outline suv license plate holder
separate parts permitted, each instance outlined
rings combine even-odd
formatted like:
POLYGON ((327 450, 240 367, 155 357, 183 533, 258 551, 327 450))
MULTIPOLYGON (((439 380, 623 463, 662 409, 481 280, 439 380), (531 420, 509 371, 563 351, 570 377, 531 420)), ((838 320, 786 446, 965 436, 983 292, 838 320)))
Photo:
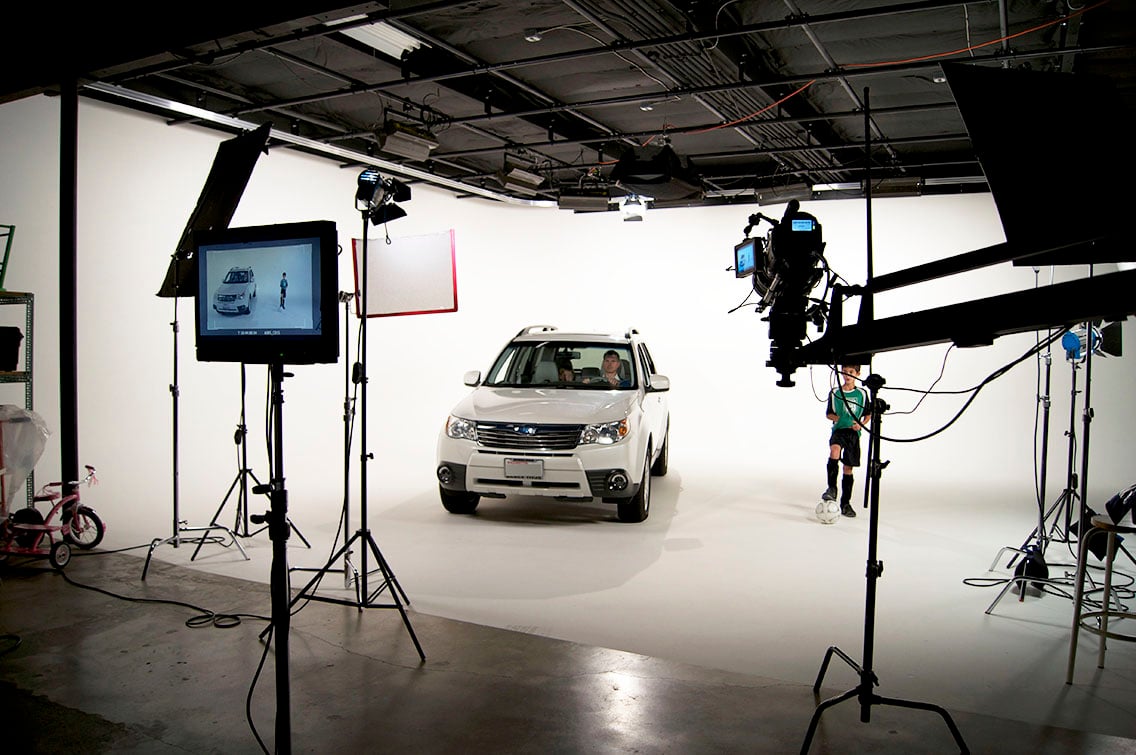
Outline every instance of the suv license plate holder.
POLYGON ((537 459, 505 458, 504 463, 504 473, 506 478, 511 479, 520 479, 539 480, 543 478, 543 460, 537 459))

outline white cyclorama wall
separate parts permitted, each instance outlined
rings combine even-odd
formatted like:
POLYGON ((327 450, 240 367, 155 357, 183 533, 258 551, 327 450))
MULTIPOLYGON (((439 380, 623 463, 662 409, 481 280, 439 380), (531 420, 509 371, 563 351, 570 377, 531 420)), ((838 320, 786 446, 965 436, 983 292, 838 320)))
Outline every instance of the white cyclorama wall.
MULTIPOLYGON (((500 346, 524 325, 549 323, 568 329, 641 330, 672 387, 672 471, 684 476, 723 475, 761 487, 803 480, 820 494, 829 426, 822 414, 830 377, 824 368, 801 369, 794 389, 776 388, 766 325, 745 301, 750 286, 727 270, 753 205, 649 212, 642 223, 624 223, 617 212, 592 215, 505 205, 414 185, 406 216, 388 225, 392 237, 455 231, 459 305, 456 313, 370 319, 369 324, 368 448, 375 456, 368 473, 371 504, 390 504, 435 491, 434 442, 448 410, 467 390, 460 378, 467 369, 487 369, 500 346)), ((206 523, 239 469, 233 435, 240 418, 240 366, 195 361, 192 301, 156 297, 172 253, 204 183, 222 134, 83 100, 79 107, 78 282, 80 462, 96 465, 102 485, 88 495, 110 527, 108 545, 129 545, 113 538, 116 522, 127 520, 158 537, 171 534, 173 327, 179 321, 180 515, 191 523, 206 523)), ((18 227, 5 287, 36 293, 35 372, 36 409, 55 432, 36 471, 38 482, 59 476, 58 241, 59 101, 39 96, 0 107, 0 221, 18 227)), ((1032 511, 1039 360, 1031 358, 985 388, 950 429, 919 443, 886 443, 887 479, 918 490, 1005 488, 1007 505, 1032 511)), ((335 526, 342 500, 345 361, 338 364, 291 367, 285 389, 283 454, 294 521, 335 526)), ((342 248, 339 289, 351 290, 350 240, 363 232, 354 197, 358 172, 278 146, 260 157, 231 226, 328 219, 337 223, 342 248)), ((875 272, 880 274, 987 246, 1003 239, 991 196, 984 195, 879 200, 874 204, 875 272)), ((1093 361, 1090 484, 1099 499, 1131 483, 1131 429, 1136 423, 1130 356, 1093 361)), ((938 429, 960 409, 966 396, 930 396, 910 415, 920 395, 889 388, 928 388, 938 378, 947 344, 880 354, 872 368, 888 381, 885 436, 910 439, 938 429)), ((883 295, 876 303, 879 317, 963 301, 1086 275, 1087 266, 1035 271, 1006 264, 883 295)), ((865 275, 865 203, 849 200, 805 203, 823 226, 829 262, 847 281, 862 282, 865 275)), ((1031 347, 1033 333, 1001 338, 992 347, 951 351, 938 390, 967 389, 1031 347)), ((1059 348, 1053 351, 1048 497, 1052 501, 1065 483, 1071 366, 1059 348)), ((249 467, 266 482, 266 369, 248 366, 249 467)), ((358 495, 358 442, 352 452, 352 495, 358 495)), ((7 386, 3 402, 20 404, 20 386, 7 386)), ((1136 349, 1131 318, 1123 332, 1126 350, 1136 349)), ((680 510, 714 503, 680 496, 680 510)), ((372 243, 381 243, 382 228, 369 228, 372 243)), ((357 320, 351 315, 352 361, 357 320)))

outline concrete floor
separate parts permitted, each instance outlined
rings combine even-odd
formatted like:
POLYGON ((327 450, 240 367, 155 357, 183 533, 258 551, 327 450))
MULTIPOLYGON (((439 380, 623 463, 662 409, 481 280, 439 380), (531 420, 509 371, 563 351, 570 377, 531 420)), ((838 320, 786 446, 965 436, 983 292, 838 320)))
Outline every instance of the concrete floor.
MULTIPOLYGON (((432 616, 409 607, 406 619, 427 655, 422 663, 398 610, 316 602, 297 603, 289 633, 288 726, 276 712, 284 690, 275 681, 275 657, 270 652, 258 676, 271 600, 265 584, 154 559, 143 582, 138 555, 94 552, 74 559, 62 575, 42 562, 10 558, 0 570, 0 634, 0 701, 7 752, 248 753, 266 750, 306 752, 527 753, 775 753, 800 751, 817 702, 810 685, 709 668, 432 616), (225 615, 239 615, 239 626, 226 627, 225 615), (249 689, 252 724, 245 716, 249 689)), ((870 722, 860 722, 860 706, 854 698, 825 710, 810 752, 925 753, 958 751, 944 720, 933 712, 882 705, 869 705, 870 722)), ((1133 753, 1136 740, 955 710, 949 713, 973 753, 1133 753)), ((821 696, 824 700, 856 686, 856 679, 844 662, 834 658, 821 696)), ((324 584, 319 594, 351 600, 350 594, 324 584)), ((884 674, 877 694, 895 697, 884 674)), ((384 585, 378 572, 370 580, 371 589, 384 585)), ((386 592, 373 603, 391 605, 386 592)), ((860 648, 844 648, 855 658, 860 648)))

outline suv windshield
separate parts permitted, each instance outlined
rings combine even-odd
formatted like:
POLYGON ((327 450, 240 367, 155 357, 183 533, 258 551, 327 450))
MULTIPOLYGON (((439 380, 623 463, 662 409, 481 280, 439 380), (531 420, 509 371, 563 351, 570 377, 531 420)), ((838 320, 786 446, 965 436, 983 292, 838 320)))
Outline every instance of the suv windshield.
POLYGON ((224 280, 224 283, 232 284, 235 283, 249 283, 249 274, 247 270, 234 270, 229 271, 224 280))
POLYGON ((594 389, 635 388, 637 383, 634 364, 629 347, 615 344, 570 342, 566 341, 513 342, 500 354, 483 384, 492 386, 529 387, 549 385, 566 388, 594 389))

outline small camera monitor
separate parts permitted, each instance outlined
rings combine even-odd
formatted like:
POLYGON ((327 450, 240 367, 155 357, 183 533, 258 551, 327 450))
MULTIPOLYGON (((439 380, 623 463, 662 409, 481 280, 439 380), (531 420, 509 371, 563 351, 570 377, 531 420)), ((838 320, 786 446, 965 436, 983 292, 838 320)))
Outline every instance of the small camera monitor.
POLYGON ((337 308, 338 298, 337 226, 329 220, 202 231, 194 232, 195 257, 197 262, 196 315, 195 324, 198 361, 238 362, 264 364, 306 364, 338 362, 339 353, 337 308))
POLYGON ((758 250, 758 238, 747 238, 735 246, 734 251, 734 264, 735 274, 737 278, 743 278, 752 275, 756 269, 756 262, 758 250))

